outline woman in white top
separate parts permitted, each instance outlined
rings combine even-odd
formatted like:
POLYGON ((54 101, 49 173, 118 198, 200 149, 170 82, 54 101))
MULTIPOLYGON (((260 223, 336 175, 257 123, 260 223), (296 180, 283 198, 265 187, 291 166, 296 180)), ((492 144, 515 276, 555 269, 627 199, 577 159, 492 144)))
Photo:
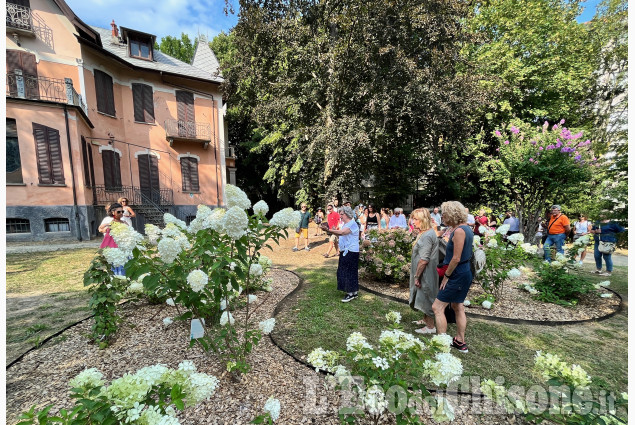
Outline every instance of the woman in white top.
MULTIPOLYGON (((124 213, 124 209, 120 203, 113 203, 106 206, 106 210, 108 214, 103 220, 98 228, 99 232, 104 233, 104 239, 100 247, 101 248, 118 248, 116 243, 110 234, 110 229, 112 222, 124 223, 127 224, 122 218, 124 213)), ((111 267, 115 275, 125 276, 125 270, 123 266, 116 267, 111 267)))
MULTIPOLYGON (((575 232, 573 239, 574 242, 581 237, 589 234, 593 224, 588 221, 586 216, 581 214, 578 221, 574 224, 575 232)), ((586 254, 586 246, 580 256, 579 264, 582 265, 586 254)))
POLYGON ((122 205, 124 211, 123 216, 121 220, 130 226, 133 227, 132 220, 130 219, 136 216, 136 215, 132 208, 129 205, 129 201, 126 197, 122 197, 117 200, 118 203, 122 205))
POLYGON ((322 227, 327 233, 339 236, 339 246, 340 252, 337 273, 337 289, 346 292, 347 295, 342 300, 342 302, 348 302, 358 297, 358 292, 359 284, 358 277, 359 255, 359 227, 354 219, 355 216, 353 210, 349 207, 340 207, 339 212, 342 223, 341 229, 329 229, 327 224, 323 223, 322 227))

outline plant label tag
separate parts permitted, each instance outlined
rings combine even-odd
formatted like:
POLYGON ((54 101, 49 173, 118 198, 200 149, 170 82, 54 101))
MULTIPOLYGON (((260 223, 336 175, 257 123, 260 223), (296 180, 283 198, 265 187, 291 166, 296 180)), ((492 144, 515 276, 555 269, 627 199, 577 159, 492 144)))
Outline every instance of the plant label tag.
POLYGON ((204 335, 204 331, 203 327, 205 322, 204 323, 204 319, 192 319, 191 321, 190 340, 195 339, 202 338, 204 335))

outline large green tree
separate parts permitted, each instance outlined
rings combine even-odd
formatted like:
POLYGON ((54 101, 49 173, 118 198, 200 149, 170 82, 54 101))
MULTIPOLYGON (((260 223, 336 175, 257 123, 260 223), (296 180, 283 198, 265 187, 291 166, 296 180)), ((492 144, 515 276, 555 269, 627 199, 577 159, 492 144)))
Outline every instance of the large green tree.
POLYGON ((169 35, 161 38, 161 42, 155 45, 155 49, 158 49, 162 52, 189 64, 192 62, 196 48, 197 40, 192 42, 187 34, 182 33, 180 38, 174 37, 169 35))
POLYGON ((316 203, 335 195, 347 196, 362 189, 365 181, 372 185, 378 201, 384 203, 399 202, 414 189, 417 181, 438 172, 440 151, 460 149, 471 129, 470 113, 483 101, 477 79, 460 54, 461 48, 470 41, 462 30, 462 24, 471 11, 462 1, 399 0, 390 2, 368 2, 359 0, 294 2, 245 0, 240 2, 240 19, 232 33, 235 48, 232 60, 223 70, 226 80, 227 102, 253 123, 252 134, 263 138, 250 150, 269 159, 265 180, 296 199, 316 203))

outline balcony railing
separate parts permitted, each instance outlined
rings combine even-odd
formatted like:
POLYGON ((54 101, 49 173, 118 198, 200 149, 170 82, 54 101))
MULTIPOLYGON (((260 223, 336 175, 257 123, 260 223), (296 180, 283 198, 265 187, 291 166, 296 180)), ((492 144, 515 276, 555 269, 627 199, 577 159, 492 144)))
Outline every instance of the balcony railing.
POLYGON ((123 197, 129 200, 130 205, 142 205, 147 204, 163 206, 170 206, 174 205, 173 190, 168 188, 149 189, 132 186, 123 186, 112 188, 107 188, 103 185, 96 185, 94 188, 95 197, 94 202, 95 205, 105 205, 112 202, 115 202, 118 198, 123 197))
POLYGON ((27 7, 6 2, 6 7, 7 11, 6 18, 6 27, 25 31, 29 32, 33 32, 33 19, 31 9, 27 7))
POLYGON ((27 74, 23 74, 21 70, 6 73, 6 97, 36 100, 42 100, 78 106, 87 114, 87 109, 81 96, 75 91, 71 78, 60 79, 45 77, 38 77, 27 74))
POLYGON ((205 142, 205 149, 212 140, 211 125, 207 123, 185 121, 179 120, 166 120, 165 123, 166 137, 171 146, 174 140, 196 140, 205 142))

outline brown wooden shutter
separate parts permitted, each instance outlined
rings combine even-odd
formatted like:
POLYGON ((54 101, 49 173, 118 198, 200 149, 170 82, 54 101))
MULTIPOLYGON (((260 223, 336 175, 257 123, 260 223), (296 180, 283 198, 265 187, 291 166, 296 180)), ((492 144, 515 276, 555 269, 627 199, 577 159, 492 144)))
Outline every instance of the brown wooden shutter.
POLYGON ((114 152, 109 150, 105 150, 101 152, 104 177, 104 185, 106 190, 111 190, 115 187, 114 183, 113 172, 114 167, 113 160, 113 156, 114 152))
POLYGON ((192 189, 190 189, 194 192, 196 192, 200 191, 199 183, 198 170, 198 161, 194 158, 190 158, 190 180, 192 189))
POLYGON ((190 174, 189 159, 191 158, 185 157, 181 158, 181 162, 182 184, 182 191, 184 192, 188 192, 192 191, 190 183, 190 174))
POLYGON ((65 182, 59 132, 58 130, 35 123, 33 123, 33 130, 36 147, 36 155, 38 170, 40 184, 64 184, 65 182))
POLYGON ((114 116, 116 115, 114 100, 113 81, 111 76, 99 70, 95 70, 94 73, 96 90, 97 100, 97 107, 98 111, 114 116))
POLYGON ((134 120, 138 122, 146 122, 144 118, 144 113, 143 90, 143 84, 138 84, 132 83, 133 100, 134 120))
POLYGON ((60 141, 60 135, 58 130, 51 128, 47 128, 52 171, 53 175, 53 179, 55 184, 64 184, 65 182, 64 174, 63 169, 63 163, 61 146, 60 141))
POLYGON ((154 122, 154 115, 153 94, 152 87, 148 85, 143 85, 143 107, 145 122, 152 123, 154 122))
POLYGON ((14 50, 6 50, 6 59, 7 73, 11 73, 17 69, 21 69, 21 58, 20 51, 14 50))
POLYGON ((193 93, 190 92, 177 90, 176 92, 177 108, 177 119, 181 121, 190 122, 194 122, 194 104, 193 93))
POLYGON ((88 149, 92 149, 88 145, 84 137, 85 136, 81 136, 82 152, 83 170, 85 186, 90 188, 92 185, 90 177, 90 171, 88 159, 88 149))
POLYGON ((39 179, 39 184, 53 184, 52 175, 50 165, 49 152, 47 144, 47 139, 46 128, 41 125, 33 123, 33 131, 36 148, 36 156, 39 179))

